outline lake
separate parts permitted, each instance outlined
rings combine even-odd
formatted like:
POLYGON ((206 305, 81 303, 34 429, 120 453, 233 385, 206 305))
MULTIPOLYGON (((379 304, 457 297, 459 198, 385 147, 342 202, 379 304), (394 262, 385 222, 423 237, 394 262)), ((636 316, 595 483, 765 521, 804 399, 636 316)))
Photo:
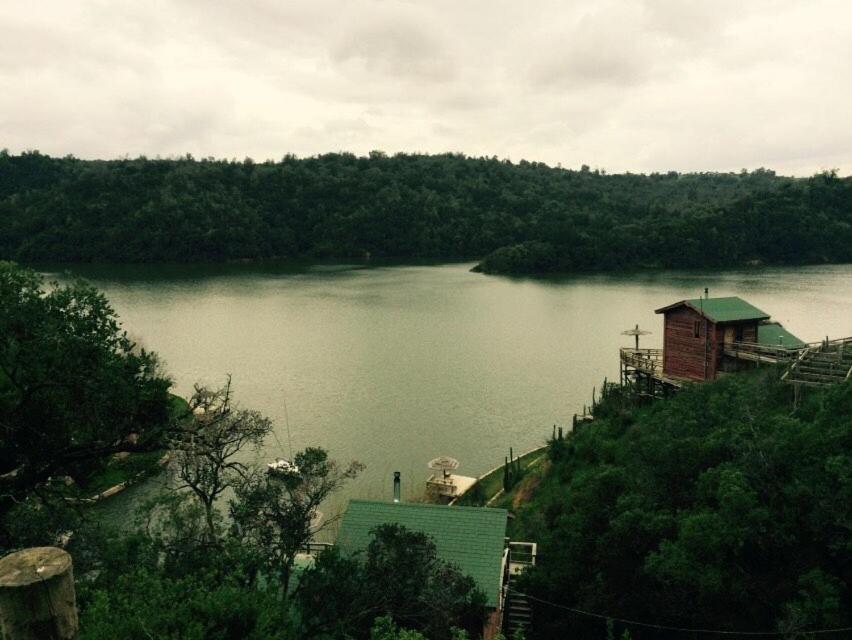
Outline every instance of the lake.
MULTIPOLYGON (((267 439, 263 462, 309 445, 325 446, 338 460, 358 459, 368 467, 334 502, 337 509, 346 497, 391 498, 393 470, 402 471, 404 495, 422 492, 428 460, 442 454, 460 459, 460 474, 475 476, 500 463, 511 447, 518 453, 543 444, 554 424, 568 425, 605 378, 619 379, 618 347, 633 344, 622 332, 638 323, 653 334, 642 339, 642 346, 661 347, 662 321, 652 310, 710 289, 710 296, 739 295, 767 312, 804 341, 852 335, 852 265, 754 269, 719 272, 649 272, 540 279, 515 279, 470 273, 471 263, 404 266, 321 265, 298 267, 275 265, 73 267, 73 272, 90 280, 107 295, 130 335, 161 355, 180 395, 189 395, 195 382, 218 386, 231 373, 238 402, 274 418, 277 437, 267 439)), ((111 500, 108 509, 121 509, 128 497, 111 500)), ((58 270, 46 270, 51 276, 66 279, 58 270)))

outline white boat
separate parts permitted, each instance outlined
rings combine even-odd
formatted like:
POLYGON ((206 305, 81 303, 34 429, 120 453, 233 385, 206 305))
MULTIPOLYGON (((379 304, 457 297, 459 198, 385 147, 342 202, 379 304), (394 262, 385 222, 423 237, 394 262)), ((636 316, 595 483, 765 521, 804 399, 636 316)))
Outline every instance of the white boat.
POLYGON ((282 458, 277 458, 274 462, 267 464, 269 474, 299 476, 300 471, 297 465, 286 459, 282 458))

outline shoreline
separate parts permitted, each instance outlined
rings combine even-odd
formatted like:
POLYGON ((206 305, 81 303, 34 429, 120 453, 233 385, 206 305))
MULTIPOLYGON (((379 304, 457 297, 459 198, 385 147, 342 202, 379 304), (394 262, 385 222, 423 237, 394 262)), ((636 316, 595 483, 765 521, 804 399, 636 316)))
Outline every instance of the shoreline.
MULTIPOLYGON (((502 463, 478 476, 476 482, 465 491, 457 496, 447 504, 450 506, 477 506, 475 505, 462 505, 458 503, 466 496, 470 495, 475 488, 489 482, 493 482, 494 478, 502 479, 502 471, 504 467, 504 463, 502 463)), ((543 453, 547 448, 549 444, 545 444, 526 451, 515 458, 516 460, 520 460, 524 469, 528 468, 538 461, 543 453), (533 455, 539 453, 538 457, 533 455)), ((485 503, 483 506, 489 506, 503 494, 502 481, 501 481, 499 491, 490 496, 485 496, 483 499, 485 503)))

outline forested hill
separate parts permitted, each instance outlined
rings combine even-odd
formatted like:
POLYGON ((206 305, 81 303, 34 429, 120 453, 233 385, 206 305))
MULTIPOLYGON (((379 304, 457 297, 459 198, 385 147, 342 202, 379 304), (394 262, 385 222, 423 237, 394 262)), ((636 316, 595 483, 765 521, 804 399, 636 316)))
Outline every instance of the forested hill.
POLYGON ((665 402, 642 404, 616 390, 595 407, 595 420, 549 446, 550 466, 537 483, 527 482, 527 502, 514 512, 512 539, 537 541, 539 561, 517 588, 534 596, 531 636, 540 640, 619 638, 624 627, 638 640, 742 639, 755 632, 778 631, 778 638, 850 638, 850 631, 810 634, 804 630, 852 627, 852 383, 809 389, 794 412, 791 387, 779 382, 776 370, 767 369, 727 376, 714 383, 689 386, 665 402), (610 635, 601 619, 573 614, 577 609, 673 627, 723 630, 719 634, 675 633, 619 624, 610 635))
POLYGON ((576 172, 541 164, 452 155, 385 155, 376 151, 366 158, 342 153, 265 163, 185 159, 92 161, 50 157, 35 152, 16 155, 0 152, 0 258, 28 262, 192 262, 301 257, 486 258, 480 266, 485 271, 514 273, 646 267, 730 266, 748 263, 852 262, 852 181, 827 172, 806 180, 779 177, 767 170, 738 173, 611 175, 584 168, 576 172))

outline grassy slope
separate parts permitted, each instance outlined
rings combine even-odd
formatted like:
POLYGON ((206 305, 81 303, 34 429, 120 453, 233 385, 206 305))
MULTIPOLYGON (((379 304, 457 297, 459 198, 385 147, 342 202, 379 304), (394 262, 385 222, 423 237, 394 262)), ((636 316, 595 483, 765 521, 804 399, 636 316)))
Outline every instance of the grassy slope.
MULTIPOLYGON (((483 506, 503 489, 503 481, 504 473, 502 465, 490 473, 479 479, 477 483, 481 490, 476 491, 473 487, 455 503, 460 506, 483 506)), ((526 477, 527 470, 538 465, 542 460, 542 456, 546 454, 544 449, 537 449, 521 456, 520 461, 522 472, 526 477)), ((511 504, 511 499, 514 493, 523 482, 520 482, 509 495, 502 496, 490 506, 499 507, 504 507, 511 504)))

